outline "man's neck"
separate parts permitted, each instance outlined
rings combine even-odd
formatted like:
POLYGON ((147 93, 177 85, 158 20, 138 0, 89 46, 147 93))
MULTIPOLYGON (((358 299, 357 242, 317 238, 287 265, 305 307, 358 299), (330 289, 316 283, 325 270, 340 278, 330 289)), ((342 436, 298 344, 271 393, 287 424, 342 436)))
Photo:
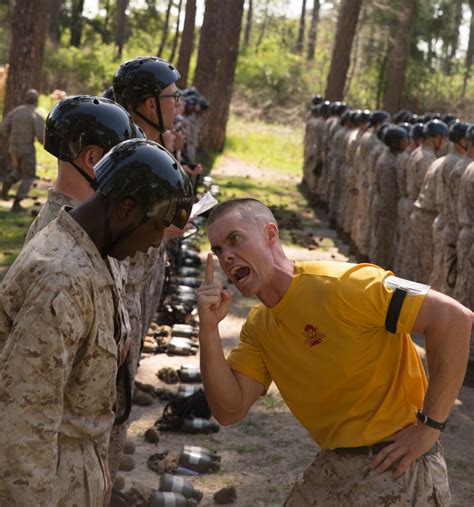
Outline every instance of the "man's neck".
POLYGON ((271 308, 280 302, 287 292, 290 286, 294 273, 294 262, 289 259, 284 255, 279 261, 275 262, 273 276, 270 284, 260 290, 257 296, 264 305, 271 308))
POLYGON ((85 202, 76 207, 69 212, 70 215, 88 235, 92 241, 96 246, 98 251, 102 252, 105 240, 104 235, 104 222, 105 206, 104 197, 99 193, 95 193, 93 197, 85 202))
POLYGON ((67 163, 60 166, 58 172, 58 176, 53 188, 53 190, 66 196, 80 203, 84 202, 94 194, 94 191, 91 187, 89 182, 70 164, 67 163))

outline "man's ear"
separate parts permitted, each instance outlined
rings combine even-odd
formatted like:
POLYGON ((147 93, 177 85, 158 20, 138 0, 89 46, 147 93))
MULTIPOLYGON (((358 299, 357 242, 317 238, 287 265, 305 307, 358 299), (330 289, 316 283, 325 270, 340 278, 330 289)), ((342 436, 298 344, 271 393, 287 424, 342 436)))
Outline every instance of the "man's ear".
POLYGON ((118 217, 122 220, 126 220, 130 218, 136 211, 138 207, 137 203, 134 199, 130 197, 126 197, 120 201, 117 206, 117 211, 118 217))
POLYGON ((143 104, 146 110, 147 111, 151 112, 155 112, 156 110, 156 101, 155 97, 149 97, 143 101, 143 104))
POLYGON ((96 163, 101 159, 104 153, 104 149, 96 145, 87 145, 82 151, 80 155, 83 163, 88 170, 89 173, 93 174, 93 168, 96 163))
POLYGON ((278 233, 278 228, 276 224, 271 222, 266 224, 265 228, 267 240, 272 243, 273 243, 277 242, 279 238, 278 233))

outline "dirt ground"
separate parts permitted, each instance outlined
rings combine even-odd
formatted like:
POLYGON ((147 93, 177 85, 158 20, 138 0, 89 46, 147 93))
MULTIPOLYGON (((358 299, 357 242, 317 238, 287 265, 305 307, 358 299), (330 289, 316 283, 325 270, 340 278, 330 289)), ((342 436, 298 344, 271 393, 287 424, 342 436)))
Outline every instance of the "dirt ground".
MULTIPOLYGON (((147 459, 151 454, 168 450, 179 450, 184 445, 202 445, 217 451, 221 456, 221 470, 216 473, 187 478, 199 489, 204 491, 203 506, 213 505, 212 495, 221 487, 233 485, 236 489, 238 498, 234 505, 246 507, 281 506, 297 475, 301 473, 317 451, 317 447, 306 432, 287 409, 276 387, 272 385, 268 394, 261 398, 244 421, 230 427, 222 427, 218 433, 207 435, 190 435, 162 432, 160 441, 157 445, 146 443, 143 437, 144 433, 162 413, 164 403, 156 401, 151 407, 133 407, 129 435, 136 445, 135 459, 136 465, 132 472, 119 472, 125 479, 125 491, 134 486, 142 490, 157 489, 159 484, 159 476, 147 468, 147 459)), ((474 506, 474 483, 473 478, 474 456, 474 388, 463 387, 452 413, 449 424, 441 439, 448 464, 452 496, 452 506, 474 506)), ((323 217, 301 210, 304 228, 313 231, 321 246, 311 250, 301 246, 290 246, 285 250, 292 259, 328 259, 347 260, 347 246, 337 239, 335 232, 329 229, 323 217)), ((161 354, 142 357, 137 380, 161 387, 175 388, 158 380, 156 373, 163 366, 179 367, 183 363, 199 364, 198 355, 185 358, 161 354)), ((248 310, 256 301, 245 300, 235 291, 232 307, 229 315, 221 324, 220 330, 224 346, 227 352, 237 343, 240 329, 248 310)), ((228 160, 223 166, 213 172, 213 176, 234 175, 251 176, 258 173, 254 168, 233 160, 228 160)), ((282 187, 295 188, 294 199, 303 200, 296 190, 299 178, 276 173, 274 177, 282 180, 282 187)), ((425 354, 420 341, 420 355, 425 354)), ((201 253, 203 261, 207 251, 201 253)))

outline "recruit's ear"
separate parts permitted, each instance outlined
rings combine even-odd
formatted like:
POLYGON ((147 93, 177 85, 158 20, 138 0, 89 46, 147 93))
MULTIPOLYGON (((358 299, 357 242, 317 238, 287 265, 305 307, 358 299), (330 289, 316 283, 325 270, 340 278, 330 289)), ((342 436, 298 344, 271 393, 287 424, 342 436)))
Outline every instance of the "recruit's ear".
POLYGON ((271 222, 267 224, 266 224, 265 228, 267 241, 268 240, 270 243, 274 243, 279 240, 278 239, 278 228, 276 224, 271 222))
POLYGON ((126 197, 119 201, 117 207, 117 211, 118 215, 121 220, 128 220, 131 216, 135 214, 139 207, 137 202, 133 198, 129 197, 126 197))
POLYGON ((96 163, 103 157, 104 151, 100 146, 94 145, 89 145, 84 147, 80 154, 78 158, 80 158, 82 163, 89 171, 89 172, 93 174, 93 168, 96 163))

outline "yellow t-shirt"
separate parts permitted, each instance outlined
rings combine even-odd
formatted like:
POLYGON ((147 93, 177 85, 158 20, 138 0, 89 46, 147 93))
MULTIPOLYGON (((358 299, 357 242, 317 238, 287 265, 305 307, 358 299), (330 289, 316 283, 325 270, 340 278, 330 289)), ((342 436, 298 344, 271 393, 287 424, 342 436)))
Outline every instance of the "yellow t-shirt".
POLYGON ((354 264, 335 262, 297 262, 290 287, 280 302, 270 309, 261 304, 252 309, 242 329, 240 343, 230 354, 227 360, 231 368, 256 380, 268 388, 273 379, 289 408, 322 448, 350 447, 374 444, 417 420, 415 413, 422 406, 427 383, 423 367, 409 334, 417 317, 424 295, 406 295, 399 318, 396 335, 385 330, 385 321, 393 290, 384 284, 384 279, 393 273, 369 264, 354 264))

